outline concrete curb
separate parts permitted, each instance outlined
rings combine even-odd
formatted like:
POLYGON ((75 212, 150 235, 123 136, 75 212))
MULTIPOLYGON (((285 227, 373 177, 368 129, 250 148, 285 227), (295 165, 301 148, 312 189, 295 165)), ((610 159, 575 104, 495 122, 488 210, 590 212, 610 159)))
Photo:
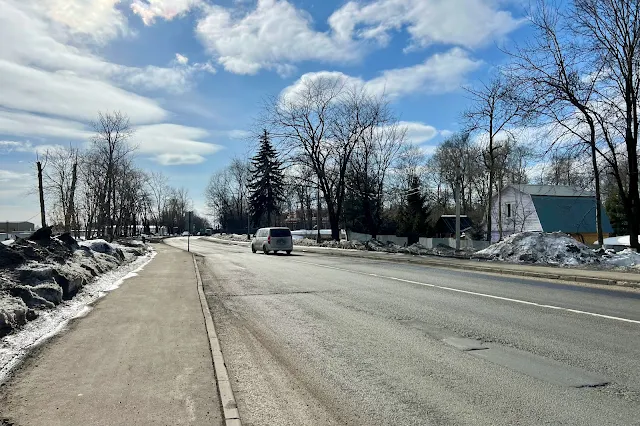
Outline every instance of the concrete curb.
MULTIPOLYGON (((430 258, 391 253, 381 253, 357 250, 295 246, 300 251, 335 256, 352 257, 386 261, 398 263, 407 263, 451 269, 489 273, 502 275, 543 279, 610 286, 618 286, 630 288, 640 288, 640 275, 634 280, 621 280, 582 276, 581 275, 558 274, 547 272, 540 272, 502 268, 486 264, 472 265, 466 264, 462 265, 430 258)), ((211 238, 206 238, 206 241, 222 244, 244 246, 248 246, 249 243, 211 238)))
POLYGON ((229 380, 228 373, 215 328, 214 322, 205 297, 202 281, 196 261, 195 255, 193 255, 193 261, 197 279, 198 291, 208 337, 215 373, 217 385, 223 409, 226 426, 242 426, 235 397, 229 380))

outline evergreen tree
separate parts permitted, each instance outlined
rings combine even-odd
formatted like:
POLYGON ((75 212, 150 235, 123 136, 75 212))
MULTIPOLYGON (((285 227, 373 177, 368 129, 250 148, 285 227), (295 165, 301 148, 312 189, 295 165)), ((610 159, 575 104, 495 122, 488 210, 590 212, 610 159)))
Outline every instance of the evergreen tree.
POLYGON ((615 235, 618 236, 627 234, 628 224, 624 209, 624 206, 620 198, 619 190, 617 188, 613 188, 610 192, 605 201, 605 208, 615 235))
POLYGON ((284 200, 284 175, 280 161, 278 160, 277 153, 270 141, 268 132, 265 129, 263 134, 260 138, 260 148, 258 152, 252 159, 252 180, 249 186, 251 192, 249 200, 253 223, 257 225, 260 224, 262 219, 266 216, 268 226, 272 225, 272 218, 279 213, 281 204, 284 200))
POLYGON ((410 181, 409 190, 407 196, 406 202, 400 213, 398 232, 405 235, 424 236, 429 232, 430 228, 428 221, 430 210, 428 206, 426 197, 422 192, 420 181, 417 176, 413 176, 410 181))

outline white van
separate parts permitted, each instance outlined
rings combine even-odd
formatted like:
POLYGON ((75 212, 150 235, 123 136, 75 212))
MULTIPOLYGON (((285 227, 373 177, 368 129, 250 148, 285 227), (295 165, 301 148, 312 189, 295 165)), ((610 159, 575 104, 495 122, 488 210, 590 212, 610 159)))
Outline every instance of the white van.
POLYGON ((271 227, 269 228, 262 228, 257 231, 251 244, 251 249, 254 254, 259 250, 262 250, 265 254, 276 253, 279 251, 283 251, 290 255, 294 247, 290 229, 285 227, 271 227))

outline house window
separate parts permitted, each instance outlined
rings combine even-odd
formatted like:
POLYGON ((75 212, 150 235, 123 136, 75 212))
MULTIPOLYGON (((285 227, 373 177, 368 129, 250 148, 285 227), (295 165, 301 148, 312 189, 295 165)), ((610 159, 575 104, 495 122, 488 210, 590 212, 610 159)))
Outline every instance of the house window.
POLYGON ((507 214, 507 218, 511 218, 512 216, 512 207, 511 203, 507 203, 506 206, 507 214))

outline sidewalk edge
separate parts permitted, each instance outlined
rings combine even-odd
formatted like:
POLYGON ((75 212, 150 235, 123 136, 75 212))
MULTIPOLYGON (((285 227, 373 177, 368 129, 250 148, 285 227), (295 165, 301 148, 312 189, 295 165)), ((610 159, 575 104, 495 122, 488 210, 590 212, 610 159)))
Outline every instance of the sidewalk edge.
POLYGON ((211 354, 215 372, 215 377, 222 405, 226 426, 240 426, 242 425, 237 406, 236 400, 230 383, 225 361, 223 356, 213 320, 205 295, 202 281, 196 260, 195 255, 192 255, 197 281, 198 292, 208 337, 211 354))

